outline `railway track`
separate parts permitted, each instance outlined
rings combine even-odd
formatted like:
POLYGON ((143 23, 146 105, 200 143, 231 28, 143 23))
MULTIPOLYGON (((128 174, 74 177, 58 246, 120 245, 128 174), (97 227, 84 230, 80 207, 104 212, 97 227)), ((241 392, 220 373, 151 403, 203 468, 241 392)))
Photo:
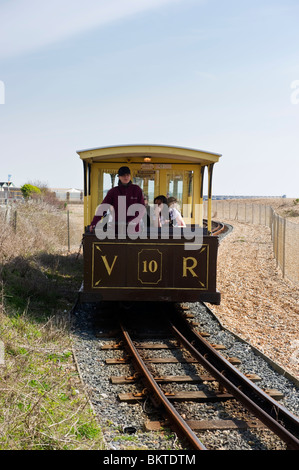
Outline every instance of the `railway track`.
POLYGON ((122 337, 122 341, 109 346, 112 350, 123 348, 128 356, 124 359, 108 359, 108 364, 116 363, 123 364, 129 361, 134 365, 135 374, 128 377, 111 377, 112 383, 132 383, 138 381, 142 383, 142 391, 135 393, 121 393, 118 400, 132 402, 141 401, 150 398, 154 406, 161 412, 169 425, 192 448, 198 450, 206 450, 206 446, 201 441, 193 429, 200 428, 215 429, 226 427, 227 429, 253 427, 269 429, 286 443, 288 449, 299 450, 299 420, 268 393, 262 390, 249 378, 243 374, 228 360, 223 357, 218 351, 219 345, 210 345, 206 339, 192 328, 187 320, 179 315, 171 313, 169 318, 159 325, 159 333, 163 330, 167 337, 166 341, 152 341, 152 334, 147 336, 144 325, 138 325, 138 315, 134 317, 133 324, 122 319, 119 324, 122 337), (188 423, 173 403, 185 402, 189 400, 210 403, 236 400, 243 405, 248 414, 246 420, 234 419, 207 423, 194 422, 188 423), (203 372, 185 376, 159 376, 155 369, 155 364, 167 363, 167 361, 193 364, 195 368, 201 367, 203 372), (177 384, 186 383, 195 386, 193 391, 175 390, 177 384), (176 352, 174 356, 165 359, 157 357, 162 349, 176 352), (156 357, 151 359, 147 356, 152 349, 156 351, 156 357))
POLYGON ((221 235, 227 230, 227 226, 224 223, 220 222, 212 221, 212 232, 213 236, 217 236, 221 235))
MULTIPOLYGON (((227 230, 227 226, 224 223, 217 221, 212 220, 212 234, 213 236, 217 236, 221 235, 227 230)), ((206 219, 204 219, 203 221, 203 225, 206 229, 208 227, 208 223, 206 219)))

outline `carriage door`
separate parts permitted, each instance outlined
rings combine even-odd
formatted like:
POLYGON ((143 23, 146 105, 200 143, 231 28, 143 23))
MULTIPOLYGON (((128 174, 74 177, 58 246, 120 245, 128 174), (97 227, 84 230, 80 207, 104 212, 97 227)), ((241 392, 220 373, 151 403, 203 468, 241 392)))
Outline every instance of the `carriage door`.
POLYGON ((137 184, 142 190, 145 198, 148 202, 148 204, 153 204, 155 196, 159 194, 159 170, 155 169, 153 165, 145 164, 141 164, 140 168, 133 170, 133 183, 137 184))

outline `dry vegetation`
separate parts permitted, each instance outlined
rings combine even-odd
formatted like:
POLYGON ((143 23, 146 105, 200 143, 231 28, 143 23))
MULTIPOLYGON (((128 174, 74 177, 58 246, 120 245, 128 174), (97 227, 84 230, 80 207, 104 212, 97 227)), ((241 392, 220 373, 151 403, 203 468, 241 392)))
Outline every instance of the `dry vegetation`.
POLYGON ((61 251, 61 247, 66 245, 66 219, 65 212, 46 204, 32 201, 12 208, 10 215, 4 209, 0 213, 0 278, 1 282, 0 315, 0 339, 4 344, 4 364, 0 364, 0 450, 22 450, 99 449, 103 447, 101 433, 79 379, 72 356, 72 346, 69 333, 69 311, 74 301, 81 278, 82 261, 74 254, 61 251), (17 218, 15 223, 15 209, 17 209, 17 218))

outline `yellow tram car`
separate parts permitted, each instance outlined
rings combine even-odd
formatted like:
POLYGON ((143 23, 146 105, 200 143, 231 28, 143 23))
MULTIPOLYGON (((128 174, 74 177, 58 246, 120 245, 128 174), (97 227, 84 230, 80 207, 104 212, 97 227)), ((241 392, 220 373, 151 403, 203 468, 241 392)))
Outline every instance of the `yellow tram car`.
POLYGON ((84 276, 80 297, 82 302, 101 301, 162 301, 166 302, 205 301, 216 304, 220 304, 220 294, 216 287, 218 236, 212 235, 212 179, 214 166, 222 155, 210 152, 180 147, 157 145, 123 145, 76 151, 83 162, 84 182, 84 218, 85 232, 83 236, 84 276), (130 167, 132 182, 141 188, 150 206, 154 204, 155 197, 162 194, 168 197, 175 197, 181 209, 187 227, 168 230, 166 235, 162 230, 144 231, 135 240, 128 236, 99 238, 89 231, 89 226, 98 207, 109 190, 118 184, 118 169, 123 166, 130 167), (204 225, 203 217, 203 191, 205 172, 208 179, 207 221, 204 225))

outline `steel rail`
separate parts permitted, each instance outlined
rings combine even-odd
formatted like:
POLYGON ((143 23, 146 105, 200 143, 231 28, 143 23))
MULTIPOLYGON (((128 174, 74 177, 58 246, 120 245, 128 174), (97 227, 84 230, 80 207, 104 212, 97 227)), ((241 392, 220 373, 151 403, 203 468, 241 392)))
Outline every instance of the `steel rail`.
POLYGON ((195 450, 207 450, 203 443, 199 440, 195 434, 179 414, 167 398, 164 393, 158 385, 139 354, 134 344, 126 327, 120 322, 121 329, 126 346, 132 356, 132 359, 140 373, 142 374, 142 378, 145 380, 146 384, 154 395, 155 401, 157 400, 160 405, 162 405, 167 414, 174 425, 184 436, 195 450))
POLYGON ((215 230, 212 230, 212 235, 215 236, 216 236, 222 233, 225 229, 225 225, 223 224, 219 224, 218 226, 213 229, 215 230))
POLYGON ((174 324, 170 322, 170 328, 180 342, 192 355, 196 359, 211 373, 220 384, 224 387, 238 400, 261 421, 287 444, 288 449, 299 450, 299 441, 294 434, 299 434, 299 419, 287 410, 271 397, 258 387, 239 371, 222 356, 203 338, 193 330, 187 333, 192 337, 188 339, 181 333, 181 327, 186 331, 187 326, 184 322, 180 324, 179 329, 174 324), (201 349, 201 352, 197 349, 201 349))
MULTIPOLYGON (((212 236, 216 236, 222 233, 225 229, 225 224, 221 222, 212 221, 212 227, 211 234, 212 236)), ((207 220, 205 219, 204 218, 203 223, 205 228, 207 228, 207 220)))

